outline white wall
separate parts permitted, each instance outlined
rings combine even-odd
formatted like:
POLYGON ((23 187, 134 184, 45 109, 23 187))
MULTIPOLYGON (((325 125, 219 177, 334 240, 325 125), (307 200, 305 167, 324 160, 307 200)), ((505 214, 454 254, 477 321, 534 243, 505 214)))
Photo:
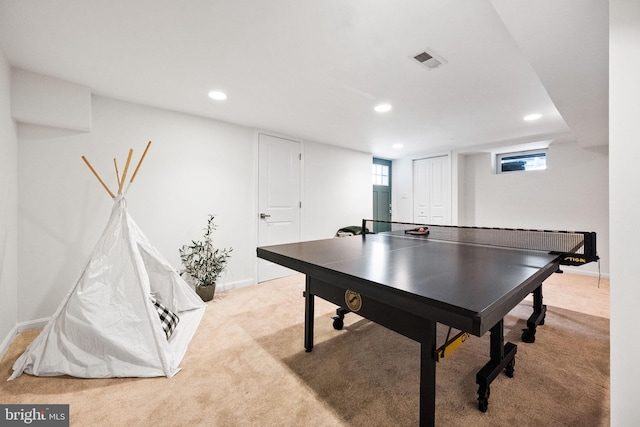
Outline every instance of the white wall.
POLYGON ((91 131, 91 92, 90 88, 35 73, 13 68, 11 82, 11 112, 14 119, 19 122, 82 131, 91 131))
MULTIPOLYGON (((460 225, 466 225, 584 231, 593 231, 597 233, 598 252, 601 257, 601 273, 608 275, 609 269, 608 162, 607 147, 582 148, 575 143, 550 144, 547 155, 548 167, 546 171, 519 172, 496 174, 492 171, 491 153, 466 156, 459 166, 465 170, 464 189, 465 199, 460 201, 460 225)), ((576 272, 598 272, 598 266, 594 263, 579 267, 576 272)))
POLYGON ((0 50, 0 357, 6 350, 14 334, 17 320, 17 238, 18 185, 17 181, 18 165, 17 140, 14 123, 10 113, 10 68, 2 52, 0 50))
POLYGON ((640 413, 638 393, 640 378, 640 331, 637 327, 640 296, 640 281, 637 244, 640 240, 640 175, 638 161, 640 157, 640 67, 640 3, 636 0, 611 0, 610 5, 610 95, 609 103, 610 121, 610 197, 611 259, 611 426, 640 426, 640 413))
MULTIPOLYGON (((453 224, 475 226, 547 229, 554 229, 597 232, 599 254, 601 258, 600 271, 606 277, 609 273, 608 159, 607 147, 582 148, 575 143, 552 143, 548 152, 548 170, 520 173, 494 174, 492 167, 492 153, 461 155, 454 153, 455 158, 452 179, 457 185, 458 218, 453 218, 453 224)), ((411 200, 412 189, 411 170, 412 164, 410 160, 394 161, 394 201, 398 209, 398 220, 412 221, 411 201, 402 199, 401 194, 407 194, 411 200)), ((597 274, 598 265, 594 263, 574 269, 576 273, 597 274)))
POLYGON ((30 126, 19 125, 19 172, 20 192, 19 245, 20 321, 27 321, 51 315, 82 269, 109 216, 113 202, 80 158, 85 155, 108 184, 116 191, 113 157, 117 158, 122 173, 129 147, 134 149, 133 161, 137 162, 149 140, 154 141, 128 194, 130 213, 151 241, 175 268, 180 267, 177 249, 183 244, 200 237, 209 213, 216 214, 216 222, 219 226, 213 241, 220 247, 232 246, 234 250, 227 273, 221 278, 221 283, 253 282, 256 234, 253 218, 254 154, 253 133, 251 129, 212 120, 145 107, 100 97, 92 97, 93 132, 59 136, 48 134, 30 126))
MULTIPOLYGON (((102 176, 115 187, 113 158, 117 157, 122 172, 129 147, 134 149, 134 161, 138 160, 148 140, 154 141, 128 196, 130 213, 152 242, 174 267, 180 268, 178 248, 192 239, 201 237, 208 213, 214 213, 219 227, 214 236, 216 247, 234 247, 227 271, 220 278, 221 289, 252 284, 256 281, 257 210, 256 206, 257 176, 257 142, 254 129, 210 119, 181 114, 95 96, 92 100, 92 131, 88 133, 71 133, 25 125, 19 125, 19 161, 18 168, 20 188, 19 237, 19 290, 18 321, 25 322, 50 316, 80 273, 108 218, 113 202, 82 161, 80 156, 85 155, 102 176)), ((304 142, 303 193, 303 236, 307 239, 331 237, 339 227, 359 220, 371 211, 370 156, 318 143, 304 142)))
POLYGON ((303 202, 303 223, 305 227, 302 234, 302 240, 312 240, 333 237, 340 228, 352 225, 360 225, 362 218, 372 218, 372 188, 371 173, 372 155, 367 153, 359 152, 311 142, 304 142, 303 171, 304 175, 303 186, 304 197, 303 202))

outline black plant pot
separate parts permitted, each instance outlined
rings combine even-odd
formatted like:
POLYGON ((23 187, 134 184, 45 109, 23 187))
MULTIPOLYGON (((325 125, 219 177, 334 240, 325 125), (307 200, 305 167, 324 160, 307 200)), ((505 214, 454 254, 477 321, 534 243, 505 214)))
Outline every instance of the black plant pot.
POLYGON ((215 281, 213 284, 205 286, 201 285, 196 285, 195 291, 201 298, 204 302, 207 302, 212 300, 214 296, 216 285, 215 281))

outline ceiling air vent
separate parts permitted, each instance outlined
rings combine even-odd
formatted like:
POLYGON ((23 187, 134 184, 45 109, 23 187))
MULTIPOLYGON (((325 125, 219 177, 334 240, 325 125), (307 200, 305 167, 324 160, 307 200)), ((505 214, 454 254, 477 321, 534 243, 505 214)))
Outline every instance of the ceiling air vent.
POLYGON ((425 50, 411 57, 420 64, 430 70, 438 67, 447 61, 440 57, 430 50, 425 50))

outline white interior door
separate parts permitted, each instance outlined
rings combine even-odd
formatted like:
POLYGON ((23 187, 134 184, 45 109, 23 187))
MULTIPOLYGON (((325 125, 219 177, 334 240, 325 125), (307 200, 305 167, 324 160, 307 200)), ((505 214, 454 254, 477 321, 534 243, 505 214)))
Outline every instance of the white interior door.
MULTIPOLYGON (((258 198, 259 208, 258 245, 262 246, 294 242, 300 240, 301 184, 300 186, 301 150, 299 142, 264 134, 259 134, 259 171, 258 198)), ((259 259, 258 264, 258 278, 260 282, 292 274, 292 271, 273 263, 259 259)))
POLYGON ((448 155, 419 160, 415 160, 413 164, 414 182, 414 222, 432 224, 451 225, 451 183, 450 164, 448 155))

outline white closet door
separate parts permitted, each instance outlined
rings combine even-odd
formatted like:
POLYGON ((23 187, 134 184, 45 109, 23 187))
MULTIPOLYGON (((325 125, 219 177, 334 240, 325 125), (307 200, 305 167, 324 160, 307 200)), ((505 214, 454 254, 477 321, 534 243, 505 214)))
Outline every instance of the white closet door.
POLYGON ((447 225, 451 225, 451 185, 450 162, 449 156, 439 156, 418 160, 414 160, 413 164, 414 202, 414 222, 419 223, 447 225))

